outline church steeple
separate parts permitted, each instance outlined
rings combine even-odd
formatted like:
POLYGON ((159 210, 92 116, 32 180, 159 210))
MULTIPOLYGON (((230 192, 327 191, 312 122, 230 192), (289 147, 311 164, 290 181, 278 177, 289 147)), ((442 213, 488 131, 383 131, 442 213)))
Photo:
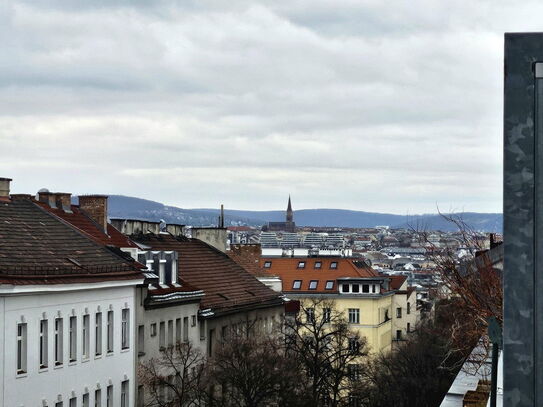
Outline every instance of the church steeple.
POLYGON ((289 222, 293 222, 293 212, 291 204, 291 199, 289 194, 288 207, 287 205, 286 217, 286 221, 289 222))

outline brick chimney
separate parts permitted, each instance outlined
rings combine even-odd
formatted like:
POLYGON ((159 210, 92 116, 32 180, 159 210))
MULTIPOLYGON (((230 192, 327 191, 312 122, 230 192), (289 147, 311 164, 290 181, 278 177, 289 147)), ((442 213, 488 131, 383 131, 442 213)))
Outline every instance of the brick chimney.
POLYGON ((38 191, 38 200, 46 204, 52 208, 57 208, 56 203, 56 194, 52 193, 48 191, 38 191))
POLYGON ((13 180, 9 178, 0 178, 0 198, 4 197, 5 198, 9 198, 10 194, 10 182, 13 180))
POLYGON ((79 197, 79 207, 89 215, 94 221, 99 224, 106 233, 107 231, 107 205, 108 195, 84 195, 79 197))
POLYGON ((59 192, 55 193, 56 202, 56 206, 60 209, 64 210, 66 212, 71 212, 71 193, 62 193, 59 192))

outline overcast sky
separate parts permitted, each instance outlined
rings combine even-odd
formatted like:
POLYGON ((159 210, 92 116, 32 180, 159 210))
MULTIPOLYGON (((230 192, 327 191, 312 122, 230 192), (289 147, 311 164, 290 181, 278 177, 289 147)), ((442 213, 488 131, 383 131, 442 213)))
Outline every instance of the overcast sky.
POLYGON ((34 193, 43 186, 55 191, 132 195, 186 208, 224 206, 237 209, 283 209, 290 192, 294 208, 341 208, 404 214, 436 212, 436 208, 501 213, 503 44, 504 31, 542 31, 543 2, 527 1, 341 1, 335 0, 287 1, 177 1, 0 1, 0 175, 13 178, 12 192, 34 193))

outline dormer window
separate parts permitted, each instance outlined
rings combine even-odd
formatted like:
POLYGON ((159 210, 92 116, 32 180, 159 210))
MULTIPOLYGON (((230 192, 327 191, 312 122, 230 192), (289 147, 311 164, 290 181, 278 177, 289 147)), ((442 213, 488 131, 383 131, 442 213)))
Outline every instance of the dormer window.
POLYGON ((328 290, 332 290, 334 287, 334 282, 333 280, 329 280, 326 282, 325 289, 328 290))
POLYGON ((321 261, 317 261, 316 263, 315 261, 315 265, 314 268, 317 269, 321 269, 322 267, 322 263, 321 261))
POLYGON ((330 269, 337 269, 337 262, 331 262, 330 265, 330 269))
POLYGON ((360 288, 358 287, 360 287, 359 284, 352 284, 352 292, 355 293, 359 293, 360 288))
POLYGON ((306 265, 305 261, 299 261, 297 268, 300 269, 304 269, 305 267, 305 263, 306 265))
POLYGON ((301 286, 302 281, 300 280, 294 280, 293 285, 293 287, 291 288, 298 290, 302 287, 301 286))
POLYGON ((317 289, 318 281, 316 280, 311 280, 309 284, 309 290, 315 290, 317 289))
POLYGON ((365 293, 369 293, 369 286, 368 284, 364 284, 362 287, 362 292, 365 293))
POLYGON ((270 268, 272 263, 271 261, 266 261, 264 264, 264 268, 270 268))
POLYGON ((349 284, 342 284, 342 292, 344 293, 348 293, 350 292, 350 288, 349 284))

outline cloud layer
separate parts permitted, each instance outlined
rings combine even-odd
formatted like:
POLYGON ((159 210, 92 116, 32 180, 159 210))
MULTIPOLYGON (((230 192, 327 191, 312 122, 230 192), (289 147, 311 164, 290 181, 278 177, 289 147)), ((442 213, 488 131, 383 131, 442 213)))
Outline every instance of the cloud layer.
POLYGON ((221 204, 238 209, 275 209, 284 207, 287 195, 292 194, 295 208, 331 207, 397 213, 435 212, 437 204, 443 210, 501 211, 503 31, 537 31, 543 6, 537 2, 466 2, 298 1, 75 1, 2 2, 0 13, 0 176, 12 176, 14 192, 33 192, 42 187, 79 193, 118 193, 151 199, 183 207, 209 207, 221 204))

